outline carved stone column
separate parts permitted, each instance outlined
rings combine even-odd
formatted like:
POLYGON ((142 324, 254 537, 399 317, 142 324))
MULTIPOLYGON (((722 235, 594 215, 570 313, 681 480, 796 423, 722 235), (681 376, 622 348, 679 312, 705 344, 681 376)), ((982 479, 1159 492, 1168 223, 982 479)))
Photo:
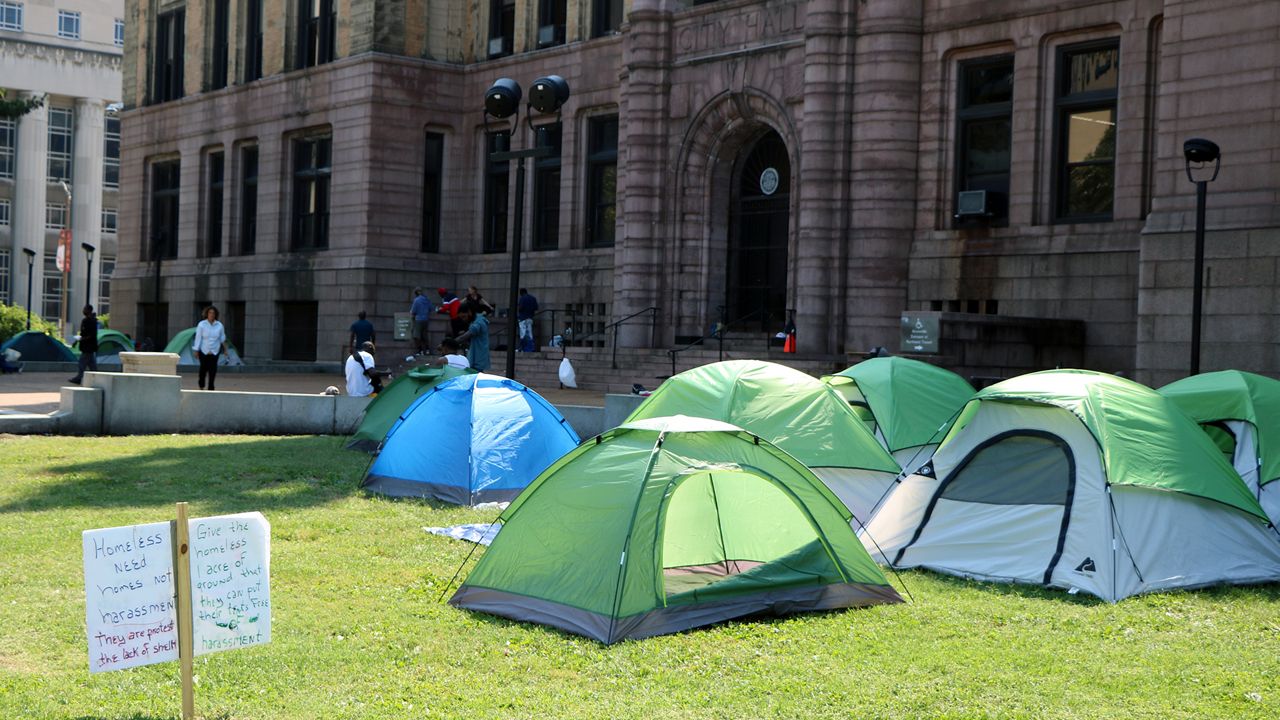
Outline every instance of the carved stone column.
MULTIPOLYGON (((31 280, 32 315, 40 315, 45 248, 45 216, 47 177, 48 117, 46 106, 42 105, 17 120, 17 162, 11 238, 13 246, 11 256, 12 276, 15 280, 12 284, 14 304, 25 305, 27 296, 27 260, 22 249, 30 249, 36 253, 31 280)), ((18 96, 24 100, 39 94, 23 92, 18 96)))
POLYGON ((103 183, 104 125, 104 102, 100 99, 82 99, 77 99, 75 111, 74 149, 72 195, 72 271, 69 276, 68 300, 72 311, 69 316, 75 320, 81 317, 80 310, 85 304, 97 304, 97 290, 101 257, 101 218, 103 183), (93 271, 89 289, 85 286, 87 256, 80 243, 87 243, 95 247, 93 271))

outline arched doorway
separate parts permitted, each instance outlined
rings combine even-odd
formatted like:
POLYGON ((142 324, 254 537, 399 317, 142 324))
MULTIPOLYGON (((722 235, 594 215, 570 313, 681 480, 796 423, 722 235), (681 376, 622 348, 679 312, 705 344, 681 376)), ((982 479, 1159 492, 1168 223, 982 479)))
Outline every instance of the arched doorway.
POLYGON ((780 329, 785 319, 788 266, 790 167, 786 146, 777 132, 770 130, 745 148, 738 172, 735 192, 730 207, 726 287, 727 320, 750 319, 750 325, 780 329))

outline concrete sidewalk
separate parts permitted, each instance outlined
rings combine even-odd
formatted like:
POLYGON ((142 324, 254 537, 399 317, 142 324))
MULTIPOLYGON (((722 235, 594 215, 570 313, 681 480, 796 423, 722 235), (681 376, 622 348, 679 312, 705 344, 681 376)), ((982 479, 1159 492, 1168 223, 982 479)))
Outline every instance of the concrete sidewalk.
MULTIPOLYGON (((0 375, 0 414, 29 413, 51 413, 59 409, 61 387, 70 386, 66 372, 26 372, 28 373, 0 375)), ((269 373, 259 374, 237 373, 219 373, 217 387, 219 391, 233 391, 318 394, 332 384, 345 393, 345 378, 337 374, 321 374, 269 373)), ((548 388, 532 387, 537 392, 554 405, 572 405, 598 407, 604 406, 604 393, 597 391, 562 389, 555 386, 548 388)), ((182 390, 198 390, 196 372, 180 372, 182 390)))

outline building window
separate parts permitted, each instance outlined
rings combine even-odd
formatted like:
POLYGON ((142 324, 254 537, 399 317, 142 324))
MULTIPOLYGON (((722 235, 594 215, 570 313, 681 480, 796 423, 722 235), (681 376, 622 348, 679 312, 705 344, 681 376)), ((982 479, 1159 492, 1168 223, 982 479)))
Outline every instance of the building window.
MULTIPOLYGON (((508 198, 510 167, 509 161, 491 162, 486 155, 487 168, 484 194, 485 206, 484 216, 485 220, 482 252, 491 253, 505 252, 507 248, 508 198)), ((506 131, 488 133, 486 152, 491 153, 509 148, 510 133, 506 131)))
POLYGON ((328 247, 329 195, 331 168, 331 137, 312 137, 293 140, 294 175, 293 196, 293 225, 292 246, 294 250, 322 249, 328 247))
POLYGON ((57 20, 57 35, 62 38, 77 40, 81 38, 80 25, 80 20, 81 16, 79 12, 75 12, 63 10, 59 10, 57 20))
POLYGON ((591 246, 612 246, 615 242, 618 117, 614 116, 590 118, 588 128, 587 182, 587 202, 586 245, 591 246))
POLYGON ((118 231, 118 210, 115 208, 103 208, 101 211, 101 233, 115 235, 118 231))
POLYGON ((13 179, 15 170, 16 142, 16 122, 12 119, 0 119, 0 179, 13 179))
POLYGON ((256 243, 258 177, 258 146, 248 146, 241 149, 241 176, 240 195, 241 209, 239 229, 239 254, 247 255, 254 254, 256 243))
POLYGON ((336 56, 336 10, 337 0, 298 0, 298 27, 297 50, 298 56, 297 67, 302 69, 333 61, 336 56))
POLYGON ((1007 218, 1007 201, 1010 184, 1013 71, 1013 59, 1010 55, 961 63, 959 73, 960 81, 957 117, 957 191, 987 191, 987 216, 991 218, 1007 218))
POLYGON ((488 54, 490 58, 508 55, 513 52, 513 43, 515 28, 515 0, 490 0, 489 37, 488 54))
POLYGON ((593 22, 592 37, 598 37, 615 33, 618 29, 623 19, 623 0, 592 0, 593 22))
POLYGON ((62 203, 46 203, 46 217, 45 224, 46 230, 58 230, 65 229, 67 225, 67 205, 62 203))
POLYGON ((125 25, 123 20, 118 18, 114 20, 114 44, 119 47, 123 47, 125 38, 124 29, 125 25))
POLYGON ((440 222, 442 191, 444 143, 444 135, 434 132, 425 132, 424 175, 422 203, 422 231, 420 243, 420 252, 435 253, 439 252, 440 222))
POLYGON ((184 96, 185 9, 177 9, 158 16, 152 64, 154 73, 152 95, 152 102, 163 102, 175 100, 184 96))
POLYGON ((120 120, 116 117, 106 117, 104 123, 103 185, 107 188, 119 188, 120 164, 120 120))
POLYGON ((151 229, 151 246, 150 259, 172 259, 178 256, 178 235, 180 180, 180 164, 178 160, 155 162, 152 166, 151 229))
POLYGON ((10 225, 11 209, 11 201, 8 199, 0 199, 0 227, 6 227, 10 225))
POLYGON ((11 292, 10 290, 12 282, 11 277, 11 250, 7 249, 0 249, 0 304, 7 304, 11 302, 11 292))
POLYGON ((0 30, 4 30, 20 32, 23 30, 23 4, 4 0, 0 0, 0 30))
POLYGON ((222 255, 222 218, 223 212, 225 156, 223 152, 212 152, 207 155, 207 194, 204 254, 208 257, 216 257, 222 255))
POLYGON ((98 305, 98 315, 105 315, 109 313, 111 306, 110 302, 111 292, 111 278, 114 273, 115 260, 115 256, 103 256, 100 263, 98 305))
POLYGON ((545 250, 556 249, 559 244, 559 208, 560 204, 562 127, 559 122, 538 127, 538 135, 544 138, 544 145, 553 149, 554 153, 551 157, 537 158, 534 165, 532 250, 545 250))
POLYGON ((1119 56, 1118 42, 1113 41, 1068 47, 1059 52, 1058 91, 1056 95, 1057 119, 1056 214, 1059 219, 1077 221, 1103 221, 1111 219, 1114 201, 1116 121, 1119 56))
POLYGON ((49 108, 48 113, 47 179, 49 183, 71 182, 72 178, 73 134, 73 110, 64 108, 49 108))
POLYGON ((263 5, 262 0, 246 0, 245 7, 246 14, 245 25, 245 61, 243 81, 247 83, 262 78, 263 26, 262 19, 263 5))
POLYGON ((45 320, 55 323, 59 321, 61 314, 62 271, 57 268, 56 253, 45 253, 41 297, 41 315, 45 320))
POLYGON ((563 44, 566 36, 565 31, 567 19, 567 0, 539 0, 538 13, 538 32, 537 43, 539 48, 563 44))
POLYGON ((209 89, 218 89, 226 87, 228 82, 229 26, 230 0, 214 0, 212 4, 212 62, 210 68, 209 89))

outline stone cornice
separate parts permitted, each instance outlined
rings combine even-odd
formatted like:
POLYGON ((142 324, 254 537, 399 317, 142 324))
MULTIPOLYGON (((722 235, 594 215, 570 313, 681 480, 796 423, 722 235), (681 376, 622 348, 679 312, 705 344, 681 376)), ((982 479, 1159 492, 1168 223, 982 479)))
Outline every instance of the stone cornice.
POLYGON ((60 64, 65 63, 105 68, 119 72, 123 61, 123 55, 27 41, 0 40, 0 59, 15 58, 22 59, 26 58, 60 64))

